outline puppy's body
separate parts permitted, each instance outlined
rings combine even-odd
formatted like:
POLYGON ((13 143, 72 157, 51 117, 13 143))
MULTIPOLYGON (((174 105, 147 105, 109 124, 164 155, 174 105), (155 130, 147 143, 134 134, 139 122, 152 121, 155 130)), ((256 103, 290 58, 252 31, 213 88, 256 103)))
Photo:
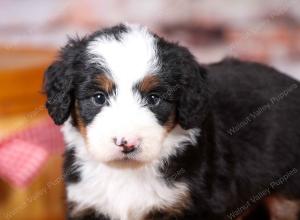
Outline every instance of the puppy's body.
POLYGON ((64 123, 63 131, 67 145, 65 156, 65 178, 69 208, 68 219, 126 220, 153 219, 216 219, 235 218, 245 215, 263 201, 274 215, 279 215, 270 201, 289 201, 275 204, 291 204, 296 219, 300 189, 299 161, 300 155, 300 95, 299 82, 263 65, 228 59, 216 64, 201 67, 186 49, 175 44, 169 43, 141 27, 121 25, 102 31, 82 40, 73 41, 63 49, 60 59, 49 68, 46 74, 46 90, 48 97, 47 106, 50 114, 58 125, 64 123), (133 149, 127 143, 123 146, 119 140, 120 136, 136 143, 133 149), (239 212, 250 201, 250 206, 239 212))

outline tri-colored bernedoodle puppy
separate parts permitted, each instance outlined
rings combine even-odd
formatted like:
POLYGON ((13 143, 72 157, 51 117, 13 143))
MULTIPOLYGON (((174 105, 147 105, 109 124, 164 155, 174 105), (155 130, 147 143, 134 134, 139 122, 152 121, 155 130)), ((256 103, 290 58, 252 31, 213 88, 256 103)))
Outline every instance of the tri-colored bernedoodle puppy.
POLYGON ((45 74, 44 90, 47 96, 46 106, 55 123, 61 125, 66 144, 64 170, 69 220, 123 220, 170 219, 185 220, 244 219, 257 215, 256 219, 293 220, 299 219, 300 180, 300 83, 270 67, 256 63, 227 59, 211 65, 200 65, 186 48, 167 41, 141 26, 128 24, 121 24, 95 33, 82 39, 74 39, 61 49, 59 57, 48 69, 45 74))

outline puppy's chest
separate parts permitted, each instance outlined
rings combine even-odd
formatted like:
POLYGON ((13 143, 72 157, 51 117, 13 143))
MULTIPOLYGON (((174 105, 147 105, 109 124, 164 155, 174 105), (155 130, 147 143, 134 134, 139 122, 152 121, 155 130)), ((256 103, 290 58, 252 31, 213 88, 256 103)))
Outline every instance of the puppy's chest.
POLYGON ((108 215, 110 219, 119 220, 141 220, 150 212, 156 210, 171 210, 179 205, 182 201, 186 200, 188 193, 187 185, 180 183, 171 186, 167 184, 159 174, 155 170, 148 168, 137 170, 116 170, 103 166, 92 169, 86 166, 81 169, 81 182, 67 186, 67 194, 69 202, 75 202, 79 210, 88 208, 92 208, 101 214, 108 215))

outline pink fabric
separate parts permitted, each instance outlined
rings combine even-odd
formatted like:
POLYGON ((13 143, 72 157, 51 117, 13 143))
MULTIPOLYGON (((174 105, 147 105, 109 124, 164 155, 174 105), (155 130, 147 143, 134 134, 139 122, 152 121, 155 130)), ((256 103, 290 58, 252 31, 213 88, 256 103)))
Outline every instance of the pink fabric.
POLYGON ((5 139, 0 141, 0 177, 6 180, 13 185, 17 186, 24 187, 30 184, 50 155, 56 153, 61 153, 63 150, 63 139, 58 127, 54 125, 52 121, 49 118, 29 128, 15 134, 5 139))
POLYGON ((0 175, 5 179, 14 185, 19 186, 26 186, 33 178, 37 174, 39 170, 46 160, 48 156, 47 150, 43 148, 33 144, 17 139, 13 139, 5 144, 4 147, 0 147, 0 175))

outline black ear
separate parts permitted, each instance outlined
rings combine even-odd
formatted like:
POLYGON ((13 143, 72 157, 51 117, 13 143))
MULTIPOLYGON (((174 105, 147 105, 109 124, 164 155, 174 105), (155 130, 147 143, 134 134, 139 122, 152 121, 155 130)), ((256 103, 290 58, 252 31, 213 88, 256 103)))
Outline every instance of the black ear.
POLYGON ((201 125, 207 113, 208 103, 208 88, 206 80, 206 70, 199 65, 195 60, 191 60, 185 63, 185 76, 181 86, 181 92, 177 109, 178 121, 183 129, 197 128, 201 127, 201 125))
POLYGON ((68 70, 66 65, 65 65, 63 60, 60 60, 53 63, 46 71, 44 77, 44 90, 47 96, 46 107, 49 114, 57 125, 60 125, 64 123, 70 115, 71 103, 72 102, 70 93, 72 89, 72 75, 68 74, 68 70))
POLYGON ((68 118, 70 114, 73 101, 73 94, 74 86, 76 77, 75 76, 78 69, 81 69, 84 62, 84 57, 86 45, 87 41, 86 38, 78 38, 73 39, 69 39, 68 43, 60 51, 58 60, 53 63, 46 71, 44 77, 44 91, 47 97, 46 107, 49 114, 57 125, 63 124, 68 118))

